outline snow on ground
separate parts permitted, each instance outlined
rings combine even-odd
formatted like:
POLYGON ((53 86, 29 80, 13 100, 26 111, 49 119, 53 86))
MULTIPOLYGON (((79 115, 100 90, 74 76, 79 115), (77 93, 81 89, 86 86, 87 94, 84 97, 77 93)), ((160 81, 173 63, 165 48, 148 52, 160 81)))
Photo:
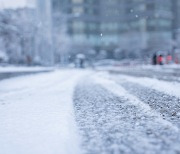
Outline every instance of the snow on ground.
POLYGON ((157 79, 150 78, 144 77, 133 77, 125 75, 118 75, 118 80, 123 81, 131 82, 139 84, 143 86, 148 87, 152 89, 156 89, 157 90, 173 96, 175 96, 179 98, 180 98, 180 83, 174 82, 161 81, 157 79))
POLYGON ((0 73, 4 73, 9 72, 7 73, 12 72, 34 72, 38 71, 36 72, 41 71, 49 71, 54 69, 50 67, 38 67, 40 66, 34 67, 27 67, 23 66, 25 67, 21 66, 3 66, 5 67, 0 66, 0 73))
POLYGON ((134 105, 138 107, 142 111, 150 115, 153 115, 157 117, 155 120, 156 121, 158 121, 162 123, 163 124, 167 125, 167 127, 171 127, 175 130, 178 131, 178 128, 174 126, 170 123, 167 121, 163 120, 163 118, 158 115, 160 114, 158 114, 150 108, 150 106, 146 104, 145 103, 140 101, 138 98, 131 94, 121 86, 116 83, 115 81, 100 77, 96 76, 95 78, 94 76, 94 81, 98 84, 99 84, 109 91, 115 94, 120 97, 124 97, 131 101, 132 105, 134 105))
POLYGON ((115 83, 121 86, 131 94, 135 96, 145 104, 148 104, 151 108, 157 112, 165 119, 169 121, 180 128, 180 98, 179 94, 180 88, 180 83, 174 82, 161 81, 156 79, 150 78, 139 77, 135 77, 124 75, 111 74, 105 73, 100 74, 107 79, 114 81, 115 81, 115 83))
POLYGON ((169 65, 155 65, 157 66, 153 65, 139 65, 123 66, 110 66, 106 67, 108 66, 102 67, 104 66, 99 67, 101 66, 96 67, 97 70, 104 71, 129 71, 127 70, 134 71, 146 71, 148 74, 148 70, 149 71, 157 73, 177 73, 177 71, 180 71, 180 65, 178 64, 171 64, 169 65))
POLYGON ((41 74, 22 77, 19 77, 1 81, 0 84, 0 153, 3 154, 72 154, 81 154, 79 146, 80 140, 77 134, 77 130, 74 115, 73 105, 72 98, 74 87, 79 78, 88 73, 79 70, 74 71, 62 70, 49 73, 45 73, 41 74))
POLYGON ((148 153, 146 154, 158 153, 167 154, 171 153, 174 154, 180 152, 180 124, 179 120, 180 116, 179 109, 180 98, 179 91, 180 83, 161 81, 153 78, 135 77, 125 75, 113 74, 105 72, 97 72, 70 69, 72 70, 59 70, 51 72, 19 77, 4 80, 0 82, 0 154, 42 154, 101 154, 115 154, 126 153, 141 154, 148 153))
MULTIPOLYGON (((141 154, 145 153, 152 154, 158 153, 167 154, 172 153, 172 154, 180 152, 180 138, 179 127, 164 118, 157 110, 153 108, 145 102, 142 101, 137 97, 130 93, 130 91, 119 84, 112 78, 108 74, 104 73, 99 73, 92 76, 89 76, 81 80, 76 87, 74 96, 75 112, 76 118, 81 134, 83 137, 83 141, 82 145, 87 154, 102 154, 108 154, 112 153, 115 154, 126 153, 141 154)), ((158 99, 158 97, 153 99, 158 99)))
POLYGON ((148 69, 156 69, 161 71, 163 69, 161 68, 166 69, 180 69, 180 64, 171 64, 167 65, 155 65, 157 66, 151 65, 140 65, 139 68, 148 69))

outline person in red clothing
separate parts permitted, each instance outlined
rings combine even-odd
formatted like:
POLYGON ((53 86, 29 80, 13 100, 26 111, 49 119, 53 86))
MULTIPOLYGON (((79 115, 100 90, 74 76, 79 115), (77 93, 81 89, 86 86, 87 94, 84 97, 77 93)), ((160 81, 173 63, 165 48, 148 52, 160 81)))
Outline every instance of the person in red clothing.
POLYGON ((168 64, 172 63, 172 57, 169 53, 166 58, 166 63, 168 64))
POLYGON ((161 65, 163 65, 163 55, 159 55, 157 61, 158 59, 158 64, 161 65))

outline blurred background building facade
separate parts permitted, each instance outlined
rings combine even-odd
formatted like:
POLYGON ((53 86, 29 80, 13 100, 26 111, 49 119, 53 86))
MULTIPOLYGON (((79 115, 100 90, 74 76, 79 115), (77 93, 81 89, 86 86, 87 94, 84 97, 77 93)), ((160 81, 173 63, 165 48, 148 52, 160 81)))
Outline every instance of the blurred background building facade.
POLYGON ((51 13, 52 15, 51 1, 49 0, 38 0, 36 4, 37 4, 37 9, 38 7, 36 14, 37 12, 36 21, 37 29, 36 38, 36 42, 35 40, 36 46, 36 59, 34 59, 38 62, 36 63, 40 62, 44 64, 45 65, 53 65, 54 61, 53 47, 52 36, 52 20, 51 13))
POLYGON ((151 55, 153 52, 161 50, 166 51, 171 51, 173 46, 173 35, 179 27, 178 23, 179 17, 179 7, 174 7, 178 5, 179 1, 173 0, 147 0, 149 1, 141 0, 106 0, 108 1, 100 0, 52 0, 52 14, 53 18, 52 22, 55 27, 61 29, 63 21, 63 24, 66 25, 66 32, 72 42, 80 46, 83 45, 89 46, 97 51, 104 50, 108 51, 109 56, 111 56, 112 51, 126 52, 130 52, 130 55, 134 56, 151 55))
POLYGON ((13 63, 19 63, 27 61, 34 63, 46 65, 52 65, 61 61, 61 62, 65 63, 74 58, 79 53, 84 53, 87 57, 91 57, 95 59, 111 58, 120 60, 121 59, 141 59, 152 56, 153 53, 159 51, 163 51, 175 54, 180 48, 180 0, 36 0, 36 8, 26 8, 13 10, 11 9, 6 9, 0 12, 1 16, 0 21, 0 52, 8 54, 9 60, 13 63), (7 25, 5 30, 3 25, 7 25))

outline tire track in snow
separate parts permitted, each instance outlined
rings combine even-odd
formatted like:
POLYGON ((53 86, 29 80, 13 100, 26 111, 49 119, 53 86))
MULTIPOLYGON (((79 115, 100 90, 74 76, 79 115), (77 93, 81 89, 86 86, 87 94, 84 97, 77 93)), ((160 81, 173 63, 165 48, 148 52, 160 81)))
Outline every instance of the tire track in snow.
POLYGON ((113 82, 111 85, 111 82, 107 84, 100 79, 99 81, 91 82, 92 78, 85 79, 80 82, 77 86, 75 90, 74 97, 74 103, 76 118, 82 137, 82 144, 85 154, 108 154, 131 153, 135 154, 152 153, 176 153, 180 152, 180 138, 179 131, 173 126, 169 123, 164 120, 159 116, 150 111, 146 105, 141 107, 139 106, 143 104, 138 104, 134 98, 128 98, 128 95, 125 95, 123 90, 120 88, 119 95, 110 90, 113 89, 113 82))
POLYGON ((109 72, 112 74, 117 74, 115 75, 122 74, 134 77, 144 77, 155 78, 161 80, 168 81, 172 82, 172 81, 176 82, 180 82, 180 75, 179 70, 175 70, 172 72, 171 73, 167 72, 154 71, 150 70, 142 70, 141 68, 141 70, 134 68, 133 69, 119 70, 110 70, 109 72))
POLYGON ((162 92, 137 84, 139 83, 134 83, 121 80, 118 80, 118 78, 114 77, 114 80, 122 86, 133 95, 137 97, 143 102, 147 104, 153 109, 157 111, 163 118, 169 121, 175 125, 179 128, 180 128, 180 98, 174 97, 176 96, 171 96, 162 92))

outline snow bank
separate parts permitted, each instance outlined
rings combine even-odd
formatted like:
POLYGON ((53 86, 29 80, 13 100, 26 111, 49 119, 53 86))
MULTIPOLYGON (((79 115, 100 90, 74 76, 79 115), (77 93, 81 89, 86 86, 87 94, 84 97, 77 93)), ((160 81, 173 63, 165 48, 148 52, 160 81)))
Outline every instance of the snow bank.
POLYGON ((126 70, 133 71, 145 71, 160 72, 171 73, 175 72, 180 69, 180 65, 178 64, 171 64, 169 65, 155 65, 157 66, 151 65, 140 65, 124 66, 110 66, 100 67, 96 67, 96 70, 103 71, 128 71, 126 70))
POLYGON ((49 71, 54 69, 50 67, 28 67, 18 66, 20 67, 16 66, 8 66, 4 67, 0 66, 0 73, 4 73, 9 72, 7 73, 12 72, 32 72, 45 71, 49 71))
POLYGON ((175 96, 180 98, 180 83, 175 82, 171 82, 163 81, 157 79, 144 77, 133 77, 125 75, 118 75, 117 79, 120 81, 123 80, 121 81, 126 81, 136 83, 146 87, 148 87, 152 89, 159 90, 157 91, 163 92, 170 95, 175 96))
POLYGON ((77 134, 77 130, 74 117, 74 113, 72 100, 74 87, 78 79, 88 72, 70 70, 72 71, 62 70, 64 71, 58 71, 47 73, 16 78, 5 80, 0 82, 0 153, 3 154, 72 154, 81 154, 79 146, 80 140, 77 134))
POLYGON ((157 66, 151 65, 145 65, 139 66, 140 68, 147 69, 160 69, 158 70, 165 69, 180 69, 180 65, 178 64, 170 64, 168 65, 161 65, 163 66, 159 65, 155 65, 157 66))

